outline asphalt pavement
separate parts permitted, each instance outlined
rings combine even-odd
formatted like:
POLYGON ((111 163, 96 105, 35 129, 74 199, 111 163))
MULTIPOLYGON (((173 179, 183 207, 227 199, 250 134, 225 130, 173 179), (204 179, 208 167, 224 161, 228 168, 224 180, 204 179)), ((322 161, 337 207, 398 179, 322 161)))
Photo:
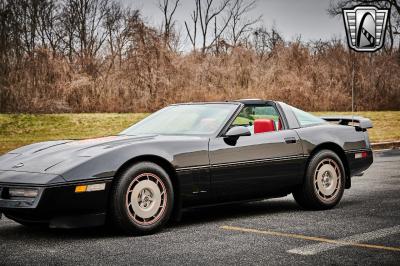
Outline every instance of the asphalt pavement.
POLYGON ((354 177, 351 190, 346 190, 341 202, 336 208, 326 211, 306 211, 297 206, 291 195, 287 197, 231 206, 212 207, 193 210, 184 214, 181 222, 172 224, 159 233, 150 236, 134 237, 123 236, 104 228, 97 228, 74 230, 56 230, 27 228, 7 219, 0 220, 0 265, 27 264, 31 265, 74 264, 92 265, 107 264, 163 265, 200 264, 292 265, 303 264, 334 265, 400 265, 400 150, 375 153, 375 162, 362 177, 354 177))

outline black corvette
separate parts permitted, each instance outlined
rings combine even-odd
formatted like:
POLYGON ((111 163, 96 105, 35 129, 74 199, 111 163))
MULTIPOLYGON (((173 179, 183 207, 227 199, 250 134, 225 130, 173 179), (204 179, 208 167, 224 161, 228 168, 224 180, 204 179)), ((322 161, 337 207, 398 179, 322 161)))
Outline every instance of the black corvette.
POLYGON ((107 222, 128 233, 151 233, 159 229, 171 218, 178 218, 183 210, 201 205, 208 205, 286 196, 289 192, 304 209, 326 209, 334 207, 340 200, 345 189, 351 188, 351 176, 362 174, 374 161, 366 129, 373 127, 371 121, 361 117, 317 117, 281 102, 257 100, 240 100, 231 102, 192 103, 171 105, 153 114, 117 135, 97 139, 53 141, 38 143, 19 148, 0 157, 0 212, 9 218, 25 225, 46 225, 57 228, 66 228, 101 225, 107 222))

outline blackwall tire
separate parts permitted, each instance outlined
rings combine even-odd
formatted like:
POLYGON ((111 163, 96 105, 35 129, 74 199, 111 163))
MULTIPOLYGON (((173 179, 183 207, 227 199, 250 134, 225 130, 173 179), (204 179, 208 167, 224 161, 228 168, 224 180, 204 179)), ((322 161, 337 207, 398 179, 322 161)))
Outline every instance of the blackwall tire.
POLYGON ((151 162, 140 162, 127 169, 117 177, 111 191, 109 212, 112 223, 124 232, 128 234, 151 234, 156 232, 162 228, 170 218, 174 202, 174 193, 172 184, 169 175, 163 168, 156 164, 151 162))
POLYGON ((312 157, 309 163, 304 180, 303 185, 293 192, 293 196, 297 203, 304 208, 307 209, 321 210, 333 208, 339 203, 343 195, 345 187, 345 173, 343 163, 337 154, 330 150, 321 150, 312 157))

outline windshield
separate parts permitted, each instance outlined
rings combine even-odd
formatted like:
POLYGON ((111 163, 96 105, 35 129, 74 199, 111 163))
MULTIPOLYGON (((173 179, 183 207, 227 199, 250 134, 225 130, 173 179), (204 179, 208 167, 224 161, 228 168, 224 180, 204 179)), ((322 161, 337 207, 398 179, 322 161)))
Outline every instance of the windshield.
POLYGON ((174 105, 164 108, 149 116, 143 120, 120 133, 123 135, 142 135, 146 134, 177 135, 206 135, 216 133, 231 116, 238 106, 234 104, 187 104, 185 105, 174 105))

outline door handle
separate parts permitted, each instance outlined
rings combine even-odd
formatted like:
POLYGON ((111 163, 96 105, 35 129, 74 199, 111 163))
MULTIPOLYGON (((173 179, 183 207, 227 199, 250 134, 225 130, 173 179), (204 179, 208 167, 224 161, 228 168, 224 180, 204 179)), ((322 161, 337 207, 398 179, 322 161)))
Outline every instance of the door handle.
POLYGON ((298 142, 297 141, 295 137, 286 137, 288 138, 284 138, 286 143, 289 144, 294 143, 298 142))

